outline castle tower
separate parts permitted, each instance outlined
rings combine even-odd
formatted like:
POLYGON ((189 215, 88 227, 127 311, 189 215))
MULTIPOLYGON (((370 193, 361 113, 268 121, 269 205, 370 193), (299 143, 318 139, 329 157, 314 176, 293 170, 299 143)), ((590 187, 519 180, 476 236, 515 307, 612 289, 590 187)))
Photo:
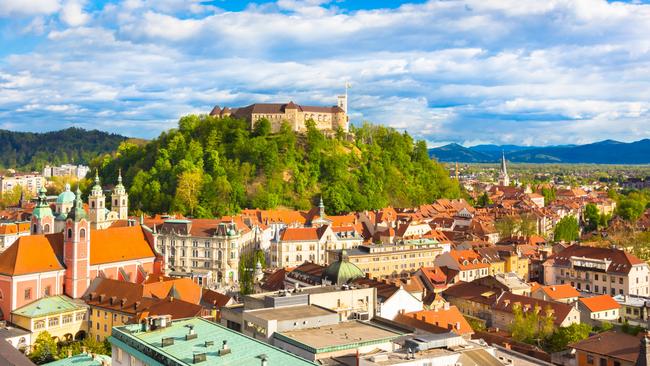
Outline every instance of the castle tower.
POLYGON ((80 190, 77 188, 75 203, 67 218, 64 233, 64 242, 63 249, 64 263, 66 268, 64 280, 64 293, 73 298, 78 298, 82 296, 87 289, 90 283, 90 266, 89 262, 90 254, 90 223, 83 207, 83 203, 80 190))
POLYGON ((31 228, 32 234, 50 234, 54 232, 54 216, 50 207, 47 201, 45 188, 41 187, 39 190, 39 194, 36 206, 33 211, 31 221, 31 228))
POLYGON ((509 186, 510 184, 509 175, 508 177, 506 162, 505 154, 506 153, 502 152, 501 167, 499 177, 499 184, 502 186, 509 186))
POLYGON ((118 183, 115 187, 112 193, 111 198, 112 203, 111 210, 117 213, 119 220, 128 220, 128 195, 125 188, 122 183, 121 168, 118 175, 118 183))
POLYGON ((96 171, 95 184, 92 188, 91 192, 88 198, 89 210, 89 219, 91 223, 92 221, 94 227, 99 229, 102 228, 106 218, 105 207, 105 196, 103 190, 101 186, 99 177, 96 171))

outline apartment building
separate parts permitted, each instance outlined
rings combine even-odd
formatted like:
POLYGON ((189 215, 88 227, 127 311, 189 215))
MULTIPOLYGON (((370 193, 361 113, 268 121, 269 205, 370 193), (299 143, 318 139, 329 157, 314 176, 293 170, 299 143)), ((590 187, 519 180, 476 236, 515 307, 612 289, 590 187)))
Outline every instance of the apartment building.
POLYGON ((648 264, 631 254, 616 248, 603 248, 573 245, 553 255, 544 262, 544 281, 545 285, 560 284, 568 284, 580 291, 597 294, 649 296, 649 279, 650 269, 648 264))
POLYGON ((32 195, 37 195, 40 189, 44 187, 46 181, 44 177, 37 173, 31 174, 23 174, 17 173, 12 176, 0 176, 0 194, 11 192, 17 187, 21 187, 26 192, 32 195))
POLYGON ((199 284, 205 286, 231 284, 238 280, 238 269, 240 254, 255 250, 260 233, 259 227, 246 225, 240 218, 223 219, 187 219, 179 220, 173 219, 167 220, 159 227, 155 228, 156 245, 159 251, 164 257, 168 270, 180 275, 184 273, 192 273, 199 284))
MULTIPOLYGON (((430 239, 414 239, 412 240, 405 240, 395 244, 365 244, 355 248, 346 250, 345 254, 350 262, 355 265, 372 278, 389 278, 406 277, 417 271, 420 267, 432 267, 436 259, 443 251, 443 249, 438 241, 430 239)), ((343 254, 341 250, 330 250, 327 253, 329 264, 335 261, 343 254)))

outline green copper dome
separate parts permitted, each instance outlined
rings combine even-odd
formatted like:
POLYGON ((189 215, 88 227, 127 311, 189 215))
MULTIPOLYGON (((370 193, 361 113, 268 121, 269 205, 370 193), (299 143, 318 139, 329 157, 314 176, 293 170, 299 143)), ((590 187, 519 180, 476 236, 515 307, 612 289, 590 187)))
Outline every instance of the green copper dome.
POLYGON ((329 265, 323 273, 322 278, 334 284, 339 285, 346 284, 356 279, 365 277, 364 272, 355 265, 347 260, 346 251, 343 250, 338 260, 329 265))
POLYGON ((62 193, 58 195, 57 200, 57 204, 70 203, 74 203, 75 198, 76 198, 75 194, 71 191, 70 186, 70 184, 65 184, 65 189, 62 193))

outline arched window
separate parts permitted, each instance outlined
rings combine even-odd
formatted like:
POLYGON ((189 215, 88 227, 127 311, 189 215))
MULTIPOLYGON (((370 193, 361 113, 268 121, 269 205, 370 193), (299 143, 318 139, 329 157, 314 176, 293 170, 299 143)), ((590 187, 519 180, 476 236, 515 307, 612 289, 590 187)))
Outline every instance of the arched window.
POLYGON ((91 201, 91 208, 95 208, 95 202, 93 201, 91 201))
POLYGON ((49 233, 50 231, 50 226, 49 224, 45 224, 44 227, 44 233, 49 233))
POLYGON ((81 230, 80 228, 79 234, 80 238, 83 238, 81 239, 85 238, 86 234, 86 231, 83 227, 81 230))
POLYGON ((4 295, 1 289, 0 292, 0 300, 3 300, 4 299, 4 295))
POLYGON ((72 238, 73 234, 73 232, 71 228, 70 227, 67 231, 67 236, 70 240, 72 238))
POLYGON ((118 201, 117 198, 114 202, 114 205, 117 206, 118 205, 118 201))
POLYGON ((123 206, 126 205, 126 200, 124 199, 122 199, 122 204, 123 206))

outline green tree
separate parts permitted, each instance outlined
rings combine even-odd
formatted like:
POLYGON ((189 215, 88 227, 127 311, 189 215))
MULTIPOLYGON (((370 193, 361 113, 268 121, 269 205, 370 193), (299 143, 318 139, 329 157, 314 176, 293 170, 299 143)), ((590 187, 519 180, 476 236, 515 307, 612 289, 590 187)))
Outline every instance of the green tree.
POLYGON ((590 202, 585 208, 584 217, 586 223, 585 228, 588 231, 592 231, 597 229, 600 221, 600 213, 596 205, 590 202))
POLYGON ((509 238, 513 236, 517 233, 518 226, 517 222, 515 218, 511 216, 506 216, 495 221, 495 229, 499 232, 500 238, 504 239, 505 238, 509 238))
POLYGON ((555 201, 556 197, 556 190, 552 187, 550 188, 545 187, 541 189, 541 193, 544 197, 544 198, 545 205, 548 205, 554 201, 555 201))
POLYGON ((176 191, 176 207, 183 208, 193 216, 199 202, 199 194, 201 190, 203 182, 203 177, 201 172, 197 170, 187 171, 180 174, 178 180, 178 185, 176 191))
POLYGON ((489 197, 486 191, 477 199, 477 206, 480 207, 486 207, 494 203, 492 201, 489 197))
POLYGON ((593 327, 585 323, 575 324, 575 323, 567 327, 561 327, 556 330, 553 335, 547 338, 547 343, 545 348, 553 352, 557 352, 565 350, 568 345, 585 339, 589 337, 593 327))
POLYGON ((256 121, 254 126, 253 135, 256 136, 266 136, 270 134, 271 132, 271 124, 268 119, 264 118, 261 118, 256 121))
POLYGON ((35 341, 31 353, 28 355, 31 361, 37 364, 42 364, 52 362, 56 360, 58 355, 58 348, 57 343, 49 332, 43 330, 37 337, 35 341))
POLYGON ((554 230, 554 240, 557 242, 561 241, 570 242, 574 241, 578 239, 580 234, 580 229, 576 218, 572 216, 565 216, 558 222, 554 230))
POLYGON ((646 203, 647 202, 629 197, 620 200, 617 206, 617 213, 624 219, 628 221, 634 222, 638 220, 638 219, 645 210, 646 203))

